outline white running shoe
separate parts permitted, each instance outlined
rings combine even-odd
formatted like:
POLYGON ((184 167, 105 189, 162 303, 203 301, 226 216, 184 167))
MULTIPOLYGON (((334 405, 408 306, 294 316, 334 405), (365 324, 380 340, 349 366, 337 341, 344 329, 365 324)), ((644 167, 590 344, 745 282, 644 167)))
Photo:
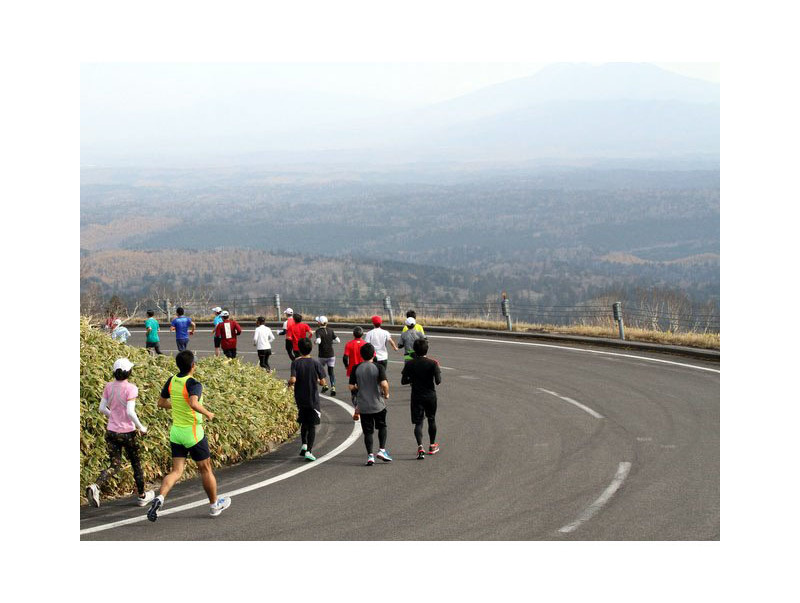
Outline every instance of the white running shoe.
POLYGON ((95 484, 90 484, 86 489, 86 494, 89 504, 94 507, 100 507, 100 492, 98 486, 95 484))
POLYGON ((230 497, 219 497, 216 503, 210 505, 210 516, 217 516, 222 513, 222 511, 226 509, 230 506, 231 502, 230 497))
POLYGON ((137 497, 137 504, 140 506, 144 506, 151 502, 155 497, 154 490, 149 490, 145 492, 144 497, 137 497))

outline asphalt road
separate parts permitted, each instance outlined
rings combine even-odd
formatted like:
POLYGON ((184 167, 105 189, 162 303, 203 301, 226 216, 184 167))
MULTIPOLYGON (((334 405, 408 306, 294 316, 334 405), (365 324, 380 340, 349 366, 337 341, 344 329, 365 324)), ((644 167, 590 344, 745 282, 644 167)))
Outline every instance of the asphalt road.
MULTIPOLYGON (((720 365, 673 356, 456 336, 430 335, 431 355, 444 367, 437 417, 441 453, 418 461, 408 406, 409 387, 400 385, 401 354, 390 351, 389 449, 395 460, 366 468, 363 442, 349 412, 330 399, 322 399, 322 425, 318 427, 315 464, 297 457, 299 442, 293 441, 258 459, 216 472, 220 494, 254 486, 252 490, 233 495, 231 508, 211 519, 200 482, 194 478, 174 487, 156 524, 147 521, 132 499, 106 502, 98 509, 81 506, 81 540, 719 540, 720 534, 720 365)), ((280 336, 271 363, 280 378, 288 377, 289 362, 280 336)), ((340 352, 351 334, 342 331, 336 367, 340 400, 349 400, 340 352)), ((201 357, 213 353, 210 331, 198 331, 190 345, 201 357)), ((250 328, 240 337, 240 358, 257 362, 250 328)), ((175 353, 174 336, 163 333, 164 351, 175 353)), ((143 346, 143 332, 136 330, 128 345, 143 346)))

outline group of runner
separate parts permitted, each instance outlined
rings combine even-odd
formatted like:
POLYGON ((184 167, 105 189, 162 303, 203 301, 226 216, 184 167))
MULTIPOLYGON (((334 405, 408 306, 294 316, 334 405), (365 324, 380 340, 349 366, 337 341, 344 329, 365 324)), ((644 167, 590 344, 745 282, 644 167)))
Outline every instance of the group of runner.
MULTIPOLYGON (((135 409, 139 389, 128 381, 135 365, 126 358, 117 359, 112 369, 114 380, 105 385, 99 409, 108 419, 106 437, 111 465, 85 491, 91 506, 100 506, 100 491, 120 468, 123 449, 132 464, 139 505, 151 504, 146 517, 155 522, 168 493, 184 472, 186 457, 191 457, 197 464, 210 505, 210 515, 217 516, 231 504, 230 497, 217 497, 216 481, 212 471, 208 441, 202 423, 215 415, 203 407, 203 387, 193 376, 196 366, 194 353, 187 349, 190 337, 195 333, 196 325, 179 306, 169 328, 176 333, 178 373, 164 383, 157 407, 171 410, 170 444, 172 455, 172 469, 163 479, 157 496, 153 490, 146 491, 138 450, 137 433, 145 434, 148 430, 138 419, 135 409)), ((386 463, 393 460, 387 449, 387 401, 390 395, 387 375, 388 347, 405 352, 401 383, 411 385, 410 409, 419 460, 439 451, 435 418, 437 407, 436 385, 442 383, 438 361, 427 357, 428 342, 414 312, 409 310, 398 343, 383 329, 381 316, 372 316, 373 329, 366 333, 359 327, 353 328, 353 339, 345 345, 343 358, 354 408, 353 419, 361 421, 368 466, 374 465, 376 457, 386 463), (425 450, 423 444, 423 425, 426 418, 428 422, 429 448, 425 450), (373 454, 375 430, 378 434, 378 452, 373 454)), ((314 318, 319 326, 314 334, 301 315, 286 308, 286 320, 277 334, 286 336, 285 346, 291 362, 288 386, 293 392, 298 411, 301 436, 300 455, 308 461, 317 460, 312 451, 321 417, 318 386, 336 396, 334 343, 341 343, 324 315, 314 318), (312 358, 313 340, 318 345, 318 358, 312 358)), ((242 332, 241 327, 226 310, 216 307, 213 327, 215 354, 235 359, 237 338, 242 332)), ((270 372, 271 343, 276 339, 263 317, 258 317, 253 343, 257 348, 260 366, 270 372)), ((146 321, 146 347, 154 354, 160 354, 159 324, 151 310, 146 321)), ((116 318, 111 336, 124 344, 131 335, 116 318)))

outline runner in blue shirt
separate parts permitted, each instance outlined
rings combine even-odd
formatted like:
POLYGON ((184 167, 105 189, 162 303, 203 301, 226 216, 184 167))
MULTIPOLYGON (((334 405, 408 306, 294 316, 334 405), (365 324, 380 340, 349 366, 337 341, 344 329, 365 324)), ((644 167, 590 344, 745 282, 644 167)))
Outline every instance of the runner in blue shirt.
POLYGON ((181 307, 177 307, 176 312, 177 316, 171 322, 171 326, 170 330, 176 333, 176 343, 179 352, 186 350, 189 342, 189 337, 194 334, 196 326, 190 317, 184 316, 184 309, 181 307))
MULTIPOLYGON (((213 320, 212 329, 212 333, 216 333, 216 328, 219 323, 223 322, 223 318, 221 315, 222 311, 222 307, 215 307, 211 309, 215 315, 213 320)), ((221 354, 221 338, 214 335, 214 342, 215 356, 219 357, 221 354)))

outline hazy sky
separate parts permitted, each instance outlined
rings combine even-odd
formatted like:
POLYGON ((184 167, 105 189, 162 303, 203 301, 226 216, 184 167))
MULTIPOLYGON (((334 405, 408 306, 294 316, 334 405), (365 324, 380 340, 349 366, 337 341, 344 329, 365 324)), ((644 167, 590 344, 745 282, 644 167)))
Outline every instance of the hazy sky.
MULTIPOLYGON (((105 63, 83 64, 81 72, 81 87, 82 103, 100 99, 107 101, 133 97, 145 102, 170 103, 169 91, 177 83, 196 93, 218 93, 220 83, 224 82, 230 93, 245 92, 251 88, 298 91, 316 91, 345 96, 355 96, 406 104, 425 104, 452 98, 489 85, 534 74, 546 63, 432 63, 242 63, 238 64, 180 63, 105 63)), ((719 63, 653 63, 663 68, 692 77, 719 82, 719 63)))

